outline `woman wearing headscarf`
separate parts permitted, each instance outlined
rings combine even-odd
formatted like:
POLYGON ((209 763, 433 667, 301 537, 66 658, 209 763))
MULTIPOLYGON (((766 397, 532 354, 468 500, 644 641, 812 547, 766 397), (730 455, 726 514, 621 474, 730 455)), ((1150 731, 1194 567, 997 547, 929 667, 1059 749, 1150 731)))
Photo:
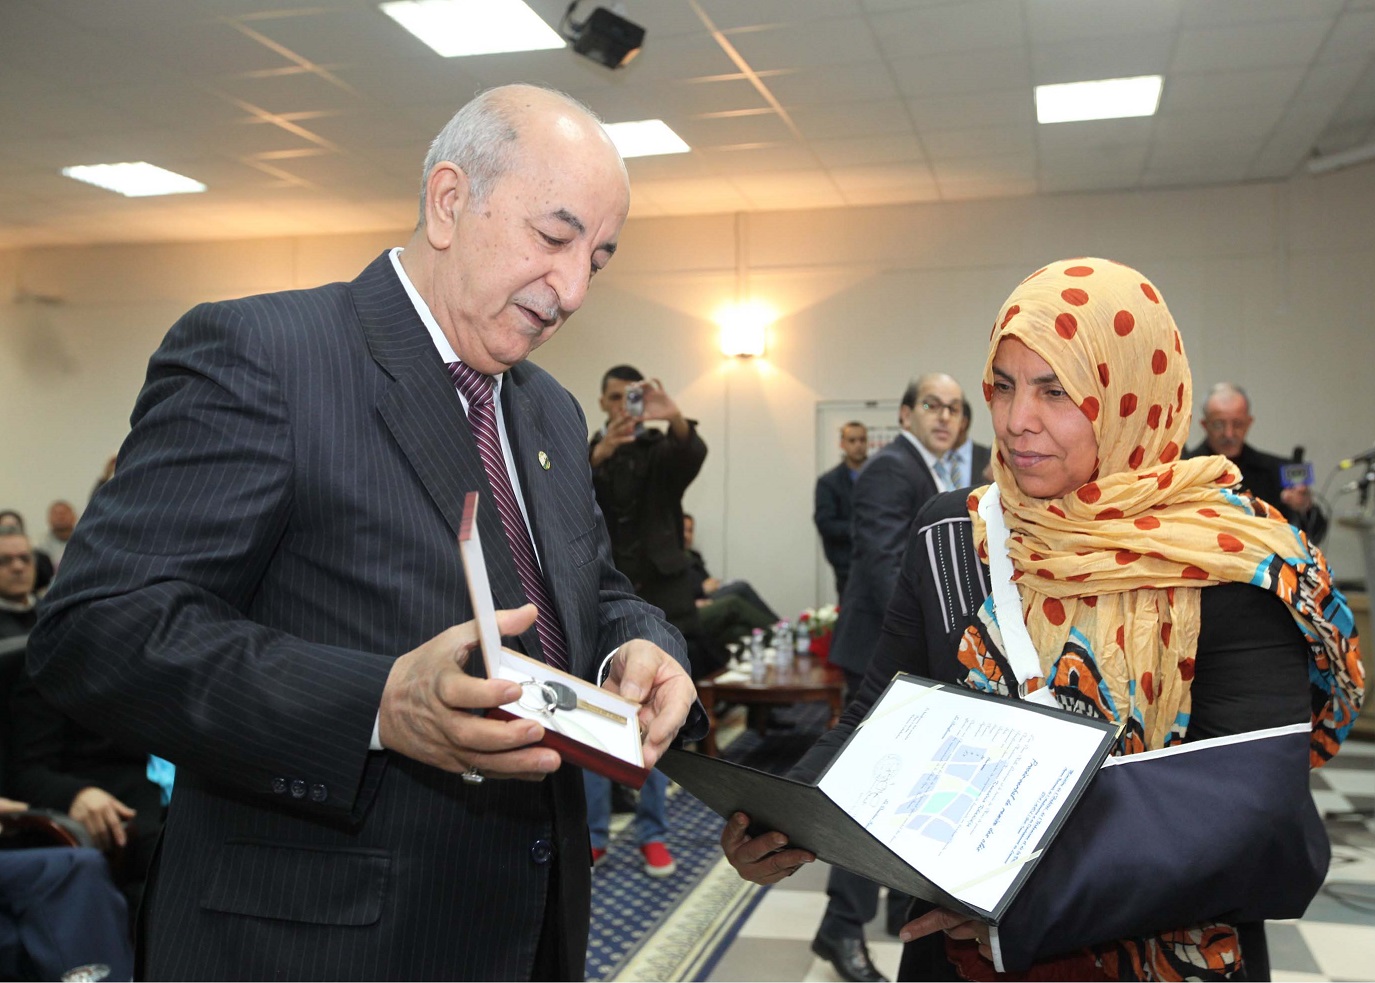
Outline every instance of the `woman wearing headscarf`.
MULTIPOLYGON (((937 496, 917 518, 879 646, 858 697, 792 773, 805 780, 820 774, 896 672, 908 672, 1013 699, 1032 699, 1121 724, 1115 755, 1135 756, 1112 792, 1095 782, 997 928, 919 904, 903 933, 903 979, 1269 979, 1263 919, 1301 916, 1325 876, 1329 844, 1308 790, 1307 773, 1334 755, 1360 707, 1362 678, 1352 616, 1320 551, 1268 504, 1231 490, 1240 476, 1224 456, 1181 460, 1193 390, 1182 341, 1159 290, 1137 271, 1108 260, 1087 258, 1058 262, 1035 272, 1016 288, 995 319, 982 383, 997 438, 993 485, 937 496)), ((743 877, 770 884, 814 858, 774 832, 751 838, 738 814, 722 833, 723 850, 743 877)))

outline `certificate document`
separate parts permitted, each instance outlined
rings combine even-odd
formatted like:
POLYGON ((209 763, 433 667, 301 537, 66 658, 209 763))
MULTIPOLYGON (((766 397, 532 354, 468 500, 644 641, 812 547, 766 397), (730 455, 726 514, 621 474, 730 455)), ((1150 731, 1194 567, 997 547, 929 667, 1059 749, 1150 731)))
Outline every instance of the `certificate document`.
POLYGON ((891 683, 815 784, 807 784, 717 759, 676 751, 665 756, 659 767, 724 817, 738 810, 751 815, 756 833, 774 829, 787 833, 791 844, 812 851, 821 859, 923 899, 997 923, 1106 758, 1117 733, 1116 725, 1037 704, 995 697, 901 673, 891 683))
POLYGON ((1113 728, 1062 711, 1025 712, 1034 705, 1002 699, 971 699, 969 690, 908 676, 898 676, 819 781, 817 786, 869 833, 943 889, 975 909, 994 911, 1027 865, 1037 860, 1083 779, 1097 771, 1113 728))

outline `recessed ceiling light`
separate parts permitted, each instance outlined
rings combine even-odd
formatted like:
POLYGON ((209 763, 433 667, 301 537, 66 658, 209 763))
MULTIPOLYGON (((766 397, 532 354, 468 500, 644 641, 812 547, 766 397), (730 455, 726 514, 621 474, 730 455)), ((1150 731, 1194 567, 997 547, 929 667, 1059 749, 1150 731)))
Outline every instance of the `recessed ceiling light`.
POLYGON ((1146 76, 1035 86, 1035 95, 1038 123, 1044 123, 1152 116, 1158 109, 1163 80, 1160 75, 1146 76))
POLYGON ((382 11, 443 57, 564 48, 566 42, 528 6, 520 0, 395 0, 379 4, 382 11))
POLYGON ((623 158, 690 152, 691 148, 669 127, 660 118, 603 125, 605 129, 623 158))
POLYGON ((131 197, 139 197, 204 192, 208 187, 203 183, 145 162, 124 162, 120 163, 70 166, 62 169, 62 175, 131 197))

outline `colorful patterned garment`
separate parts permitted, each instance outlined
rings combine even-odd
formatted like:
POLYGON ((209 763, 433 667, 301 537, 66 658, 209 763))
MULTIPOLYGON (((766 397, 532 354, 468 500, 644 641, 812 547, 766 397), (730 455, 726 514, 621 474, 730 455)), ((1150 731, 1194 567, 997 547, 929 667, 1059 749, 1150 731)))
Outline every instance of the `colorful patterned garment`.
MULTIPOLYGON (((1313 711, 1311 761, 1316 768, 1335 754, 1361 706, 1363 678, 1351 611, 1336 588, 1322 553, 1268 504, 1230 490, 1240 475, 1224 456, 1179 460, 1189 427, 1192 384, 1182 341, 1159 290, 1137 271, 1108 260, 1087 258, 1055 263, 1029 276, 1010 296, 994 324, 983 384, 985 400, 992 398, 992 361, 1001 338, 1015 336, 1053 367, 1061 385, 1093 425, 1099 461, 1090 481, 1059 500, 1033 499, 1020 491, 1000 452, 992 462, 1009 532, 1008 546, 1027 624, 1049 686, 1062 707, 1126 724, 1117 753, 1134 753, 1180 743, 1188 730, 1195 649, 1199 634, 1199 588, 1232 581, 1264 587, 1285 601, 1309 644, 1313 711)), ((1240 967, 1232 929, 1207 924, 1149 939, 1123 940, 1099 947, 1093 958, 1108 979, 1227 978, 1240 967)), ((967 686, 1007 696, 1009 673, 990 600, 959 646, 967 686)), ((987 535, 976 507, 985 489, 976 489, 968 501, 979 556, 987 563, 987 535)))

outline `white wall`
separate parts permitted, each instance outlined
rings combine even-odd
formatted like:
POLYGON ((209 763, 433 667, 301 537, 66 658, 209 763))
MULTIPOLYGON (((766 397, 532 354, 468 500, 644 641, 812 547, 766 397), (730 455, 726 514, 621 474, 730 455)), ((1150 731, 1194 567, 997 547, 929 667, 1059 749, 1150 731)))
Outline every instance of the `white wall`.
MULTIPOLYGON (((697 515, 699 542, 717 575, 748 578, 784 613, 816 601, 811 499, 817 463, 813 430, 818 399, 896 398, 912 374, 947 370, 976 393, 989 327, 1000 303, 1022 277, 1047 261, 1077 255, 1103 255, 1140 267, 1162 289, 1182 330, 1196 380, 1196 405, 1210 382, 1226 378, 1247 387, 1255 405, 1253 444, 1280 454, 1304 443, 1322 481, 1336 461, 1375 443, 1375 418, 1365 377, 1375 364, 1375 165, 1317 179, 1188 190, 630 221, 615 262, 599 277, 582 312, 535 357, 577 394, 595 427, 597 383, 604 368, 625 360, 662 379, 687 413, 698 419, 711 453, 685 504, 697 515), (717 354, 712 313, 742 287, 781 310, 764 360, 734 363, 717 354)), ((403 242, 407 229, 394 234, 233 242, 0 251, 0 298, 39 294, 58 301, 0 304, 0 380, 11 415, 9 465, 0 479, 0 506, 16 506, 38 527, 49 499, 66 496, 82 506, 96 473, 123 436, 148 355, 175 317, 198 301, 350 278, 386 245, 403 242)), ((1361 554, 1353 533, 1337 526, 1327 548, 1342 577, 1360 577, 1361 554)), ((991 431, 976 397, 975 436, 987 442, 991 431)), ((1332 495, 1338 511, 1354 506, 1353 497, 1332 495)))

